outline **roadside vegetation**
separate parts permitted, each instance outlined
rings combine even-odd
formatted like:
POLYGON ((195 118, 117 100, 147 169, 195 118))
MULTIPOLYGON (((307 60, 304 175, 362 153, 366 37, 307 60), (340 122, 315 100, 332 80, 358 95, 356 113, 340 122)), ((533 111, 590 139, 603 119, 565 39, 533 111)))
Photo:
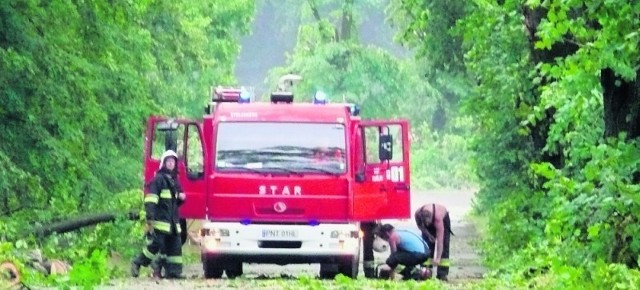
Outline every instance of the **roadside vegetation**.
MULTIPOLYGON (((265 82, 270 87, 281 74, 296 73, 305 77, 295 93, 307 102, 316 91, 323 90, 333 102, 357 102, 365 118, 409 117, 412 125, 412 178, 413 188, 478 187, 475 214, 483 223, 482 248, 490 274, 480 282, 445 287, 465 289, 632 289, 640 285, 638 262, 640 256, 640 82, 639 77, 640 5, 637 1, 622 1, 354 0, 228 0, 222 4, 205 1, 57 1, 22 0, 0 2, 0 121, 0 165, 0 261, 14 261, 28 285, 91 287, 128 274, 119 266, 142 247, 142 224, 126 217, 130 209, 142 209, 140 197, 144 121, 151 113, 199 117, 211 85, 236 83, 233 71, 240 49, 239 38, 250 33, 251 24, 261 6, 270 4, 280 17, 271 24, 291 30, 297 39, 284 64, 270 71, 265 82), (116 221, 64 234, 41 236, 36 229, 68 218, 96 212, 116 213, 116 221), (29 253, 38 248, 46 258, 64 260, 74 265, 69 275, 45 276, 31 267, 29 253), (405 50, 373 44, 370 35, 392 36, 405 50), (393 26, 391 34, 377 33, 372 24, 393 26)), ((443 289, 437 281, 398 283, 340 278, 328 282, 300 276, 297 280, 258 281, 245 283, 275 283, 282 287, 317 289, 329 286, 346 289, 379 288, 443 289)))
POLYGON ((469 91, 458 100, 456 114, 471 118, 473 124, 468 146, 473 155, 472 161, 480 189, 477 195, 476 215, 486 219, 484 254, 492 274, 480 283, 495 288, 576 289, 632 289, 640 286, 638 225, 640 200, 639 173, 640 153, 639 142, 640 132, 639 55, 640 23, 638 2, 618 1, 391 1, 392 17, 401 29, 400 40, 416 50, 428 69, 427 77, 431 83, 444 76, 455 76, 463 79, 445 84, 469 84, 469 91))

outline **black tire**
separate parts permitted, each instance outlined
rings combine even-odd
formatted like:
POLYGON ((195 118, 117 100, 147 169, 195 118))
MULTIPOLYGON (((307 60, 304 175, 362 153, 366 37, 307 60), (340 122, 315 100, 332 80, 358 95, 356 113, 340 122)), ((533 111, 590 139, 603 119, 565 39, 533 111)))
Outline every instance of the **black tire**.
POLYGON ((356 279, 358 275, 359 269, 359 253, 358 255, 345 259, 339 264, 338 265, 338 272, 344 275, 353 279, 356 279))
POLYGON ((324 263, 320 265, 319 279, 334 279, 335 277, 338 273, 338 265, 336 264, 328 264, 324 263))
POLYGON ((203 262, 203 266, 204 274, 205 279, 217 279, 221 278, 223 273, 223 269, 220 264, 216 262, 214 258, 203 257, 202 262, 203 262))
POLYGON ((226 275, 229 279, 233 279, 242 275, 243 275, 243 263, 239 262, 229 262, 231 263, 226 263, 225 267, 225 271, 226 275))

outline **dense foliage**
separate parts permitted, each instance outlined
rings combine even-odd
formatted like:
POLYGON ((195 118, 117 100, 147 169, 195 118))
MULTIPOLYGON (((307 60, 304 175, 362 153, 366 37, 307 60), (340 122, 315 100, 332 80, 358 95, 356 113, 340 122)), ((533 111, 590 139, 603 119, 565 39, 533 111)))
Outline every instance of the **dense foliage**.
MULTIPOLYGON (((344 1, 326 0, 322 1, 294 1, 286 2, 288 16, 294 15, 300 19, 296 44, 292 53, 288 55, 286 66, 273 69, 267 81, 274 89, 279 76, 289 73, 299 74, 304 78, 295 88, 298 98, 308 103, 316 91, 326 92, 331 102, 350 102, 360 105, 363 118, 406 118, 411 120, 412 130, 411 152, 412 156, 412 183, 414 188, 455 187, 472 186, 476 180, 468 164, 469 155, 465 137, 469 134, 470 118, 446 116, 444 111, 457 106, 458 94, 463 94, 465 90, 448 81, 449 76, 444 73, 434 72, 435 77, 426 80, 420 76, 426 74, 423 64, 402 56, 398 56, 376 45, 364 43, 361 35, 363 30, 369 32, 373 29, 365 25, 366 17, 384 9, 389 1, 344 1), (439 89, 445 86, 451 90, 439 89)), ((385 19, 380 19, 379 26, 385 19)), ((368 25, 375 21, 369 20, 368 25)))
MULTIPOLYGON (((141 184, 141 163, 144 125, 147 115, 168 113, 179 115, 201 113, 210 85, 232 82, 235 59, 239 51, 238 37, 247 31, 254 12, 254 1, 242 0, 226 1, 224 6, 211 1, 65 1, 13 0, 0 2, 0 119, 4 123, 0 127, 0 160, 4 169, 0 175, 0 241, 13 241, 27 237, 33 226, 68 218, 84 213, 104 211, 122 212, 141 207, 138 189, 141 184)), ((59 235, 51 239, 23 239, 25 247, 43 247, 46 255, 73 260, 79 264, 97 262, 115 248, 124 253, 131 244, 125 243, 132 225, 123 220, 111 225, 100 226, 80 234, 59 235)), ((101 270, 70 276, 85 279, 88 273, 103 277, 101 270)), ((81 285, 97 282, 90 279, 75 282, 81 285)), ((73 271, 82 271, 80 266, 73 271)))
MULTIPOLYGON (((358 102, 365 118, 408 117, 412 122, 412 175, 415 188, 480 184, 477 203, 477 214, 487 221, 486 257, 496 274, 482 282, 480 287, 601 288, 631 288, 640 284, 638 261, 640 254, 640 83, 638 76, 640 60, 640 1, 392 0, 388 1, 325 0, 289 1, 277 6, 286 17, 299 19, 296 45, 285 66, 273 70, 266 82, 272 86, 280 75, 293 72, 305 77, 295 91, 307 102, 318 89, 327 93, 334 102, 358 102), (406 59, 376 46, 363 44, 360 34, 367 15, 385 8, 389 19, 399 30, 396 40, 413 50, 414 58, 406 59), (473 162, 466 162, 473 150, 473 162)), ((0 2, 0 137, 0 162, 5 167, 0 173, 0 259, 10 259, 22 267, 29 249, 42 248, 46 256, 73 261, 76 266, 67 278, 47 278, 27 271, 26 280, 55 284, 71 284, 90 287, 117 273, 105 264, 113 250, 127 258, 137 250, 126 240, 140 225, 123 219, 73 233, 40 239, 29 235, 33 227, 89 212, 117 212, 140 207, 142 132, 145 119, 149 114, 199 115, 211 84, 233 83, 232 69, 239 50, 238 37, 248 31, 254 12, 254 0, 212 1, 73 1, 12 0, 0 2)), ((301 278, 301 286, 314 289, 325 285, 301 278)), ((442 285, 429 283, 404 286, 428 289, 442 285)), ((353 289, 352 281, 338 279, 337 286, 353 289)), ((382 282, 371 287, 394 287, 382 282)))
POLYGON ((469 94, 463 97, 460 114, 473 118, 475 127, 472 147, 475 154, 474 163, 481 187, 478 197, 478 212, 488 220, 487 258, 502 279, 521 285, 555 288, 593 287, 597 289, 615 287, 622 289, 639 285, 638 259, 640 252, 640 239, 637 235, 640 203, 639 170, 640 157, 639 138, 640 81, 637 76, 640 55, 638 48, 640 25, 640 3, 633 1, 487 1, 395 0, 391 6, 397 23, 401 27, 400 39, 421 52, 434 69, 442 69, 442 62, 450 75, 464 76, 474 84, 469 94), (432 39, 450 39, 434 44, 432 39))

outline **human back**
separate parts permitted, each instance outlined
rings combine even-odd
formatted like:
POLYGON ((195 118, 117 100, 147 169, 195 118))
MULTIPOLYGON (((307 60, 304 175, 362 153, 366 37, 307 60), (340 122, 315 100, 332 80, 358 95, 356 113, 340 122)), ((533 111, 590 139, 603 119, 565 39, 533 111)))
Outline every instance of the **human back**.
POLYGON ((426 243, 419 235, 408 230, 395 230, 399 238, 398 247, 401 250, 409 252, 429 254, 429 249, 426 243))

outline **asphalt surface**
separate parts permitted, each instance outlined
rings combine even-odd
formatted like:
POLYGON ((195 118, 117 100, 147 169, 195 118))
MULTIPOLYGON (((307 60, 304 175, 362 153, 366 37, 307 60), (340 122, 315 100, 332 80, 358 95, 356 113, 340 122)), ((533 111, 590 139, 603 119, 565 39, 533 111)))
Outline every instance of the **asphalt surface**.
MULTIPOLYGON (((474 242, 478 240, 478 235, 474 226, 466 217, 470 211, 474 194, 474 189, 456 190, 412 191, 412 212, 424 204, 429 203, 438 203, 446 206, 449 211, 454 234, 451 238, 451 266, 449 280, 454 283, 476 279, 480 279, 485 271, 481 264, 478 254, 474 247, 474 242)), ((272 264, 243 264, 244 272, 243 279, 230 280, 225 278, 214 280, 203 279, 202 264, 197 262, 185 265, 184 272, 188 279, 178 281, 158 280, 150 278, 131 278, 111 281, 97 289, 190 289, 215 287, 216 288, 251 288, 250 280, 255 280, 288 278, 295 279, 303 276, 316 277, 319 271, 319 264, 298 264, 281 266, 272 264)), ((399 228, 411 228, 418 230, 412 218, 405 220, 385 220, 399 228)), ((382 263, 388 255, 388 252, 375 254, 376 261, 382 263)), ((359 278, 363 276, 361 265, 359 278)), ((193 245, 191 250, 197 250, 197 246, 193 245)))

